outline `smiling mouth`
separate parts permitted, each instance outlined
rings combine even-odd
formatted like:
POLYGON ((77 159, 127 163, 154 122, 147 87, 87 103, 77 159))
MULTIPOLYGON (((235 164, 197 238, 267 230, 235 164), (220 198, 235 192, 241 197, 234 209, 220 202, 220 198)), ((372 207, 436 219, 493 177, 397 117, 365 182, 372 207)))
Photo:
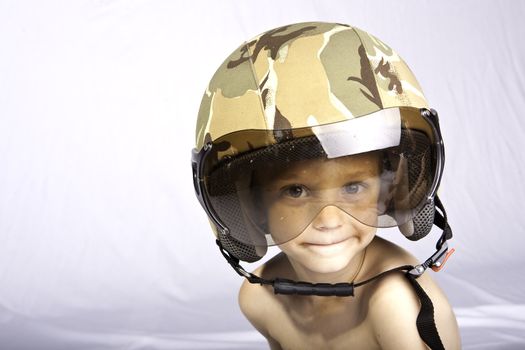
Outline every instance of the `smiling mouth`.
POLYGON ((348 241, 352 239, 352 236, 342 240, 337 240, 333 242, 309 242, 303 243, 303 247, 313 253, 317 255, 328 257, 329 256, 333 256, 339 254, 345 250, 348 246, 348 241))
POLYGON ((352 237, 348 237, 341 240, 337 240, 332 242, 307 242, 303 243, 304 245, 309 246, 317 246, 322 247, 326 246, 326 247, 340 244, 341 243, 345 242, 351 238, 352 237))

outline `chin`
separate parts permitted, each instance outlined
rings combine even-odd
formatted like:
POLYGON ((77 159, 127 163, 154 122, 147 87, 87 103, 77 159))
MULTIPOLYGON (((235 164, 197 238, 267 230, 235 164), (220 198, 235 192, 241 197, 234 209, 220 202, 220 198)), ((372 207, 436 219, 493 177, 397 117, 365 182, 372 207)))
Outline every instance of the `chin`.
MULTIPOLYGON (((315 259, 310 259, 305 263, 302 264, 305 268, 312 272, 320 274, 331 274, 341 272, 346 269, 349 265, 353 255, 351 256, 336 257, 330 258, 315 259)), ((341 282, 339 281, 333 281, 336 282, 341 282)))

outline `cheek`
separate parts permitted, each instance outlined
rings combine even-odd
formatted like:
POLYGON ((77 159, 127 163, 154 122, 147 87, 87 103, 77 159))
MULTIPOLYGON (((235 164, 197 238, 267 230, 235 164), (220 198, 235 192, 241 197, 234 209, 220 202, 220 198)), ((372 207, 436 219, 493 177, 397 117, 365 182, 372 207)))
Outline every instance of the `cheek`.
MULTIPOLYGON (((352 235, 357 238, 356 244, 358 249, 364 249, 372 241, 375 236, 377 232, 377 227, 366 225, 358 221, 352 217, 348 217, 348 221, 346 223, 346 228, 350 231, 352 231, 352 235)), ((377 214, 370 214, 370 219, 374 218, 377 222, 377 214)))
POLYGON ((361 229, 359 230, 360 236, 362 243, 366 246, 370 243, 375 236, 377 231, 377 228, 363 225, 360 225, 361 229))
MULTIPOLYGON (((379 203, 380 199, 380 187, 378 182, 376 186, 375 184, 371 190, 369 198, 364 206, 362 211, 360 214, 362 219, 359 221, 365 222, 371 226, 377 226, 378 222, 379 213, 381 212, 382 203, 379 203)), ((362 230, 367 230, 371 227, 367 226, 362 230)), ((372 228, 375 230, 375 227, 372 228)))
POLYGON ((296 208, 291 208, 276 204, 274 204, 269 206, 267 213, 267 226, 269 231, 276 242, 284 242, 289 240, 298 235, 302 224, 303 224, 304 216, 296 208))

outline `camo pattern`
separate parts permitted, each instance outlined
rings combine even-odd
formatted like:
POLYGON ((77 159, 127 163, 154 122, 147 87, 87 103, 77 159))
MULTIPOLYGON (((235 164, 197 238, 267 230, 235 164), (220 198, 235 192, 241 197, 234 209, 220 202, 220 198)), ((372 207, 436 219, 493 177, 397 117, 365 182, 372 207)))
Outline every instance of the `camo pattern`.
POLYGON ((271 130, 274 140, 252 138, 240 140, 228 140, 224 150, 233 145, 236 153, 290 137, 293 129, 330 123, 363 116, 388 107, 427 107, 427 103, 418 82, 404 61, 387 45, 373 36, 357 28, 335 23, 308 22, 289 25, 270 30, 243 44, 230 55, 217 70, 204 94, 199 111, 196 133, 196 148, 201 149, 204 144, 236 131, 253 129, 271 130))

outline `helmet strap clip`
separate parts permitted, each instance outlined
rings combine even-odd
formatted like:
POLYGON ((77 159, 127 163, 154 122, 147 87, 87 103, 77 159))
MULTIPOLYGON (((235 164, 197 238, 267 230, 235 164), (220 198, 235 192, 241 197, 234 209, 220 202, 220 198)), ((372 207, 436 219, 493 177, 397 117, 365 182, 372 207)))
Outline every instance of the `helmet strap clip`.
POLYGON ((437 194, 434 200, 436 206, 434 218, 434 224, 444 231, 436 244, 436 252, 423 263, 415 266, 412 270, 408 271, 408 273, 416 278, 420 276, 430 267, 433 271, 437 272, 442 269, 449 257, 454 253, 455 249, 448 250, 447 240, 451 239, 453 235, 450 225, 448 224, 446 212, 442 203, 437 194))
POLYGON ((247 271, 239 264, 240 260, 232 255, 227 251, 223 247, 219 239, 217 238, 216 243, 219 247, 221 253, 230 265, 241 277, 245 277, 250 283, 257 284, 268 284, 273 285, 273 281, 266 280, 255 275, 247 271))

